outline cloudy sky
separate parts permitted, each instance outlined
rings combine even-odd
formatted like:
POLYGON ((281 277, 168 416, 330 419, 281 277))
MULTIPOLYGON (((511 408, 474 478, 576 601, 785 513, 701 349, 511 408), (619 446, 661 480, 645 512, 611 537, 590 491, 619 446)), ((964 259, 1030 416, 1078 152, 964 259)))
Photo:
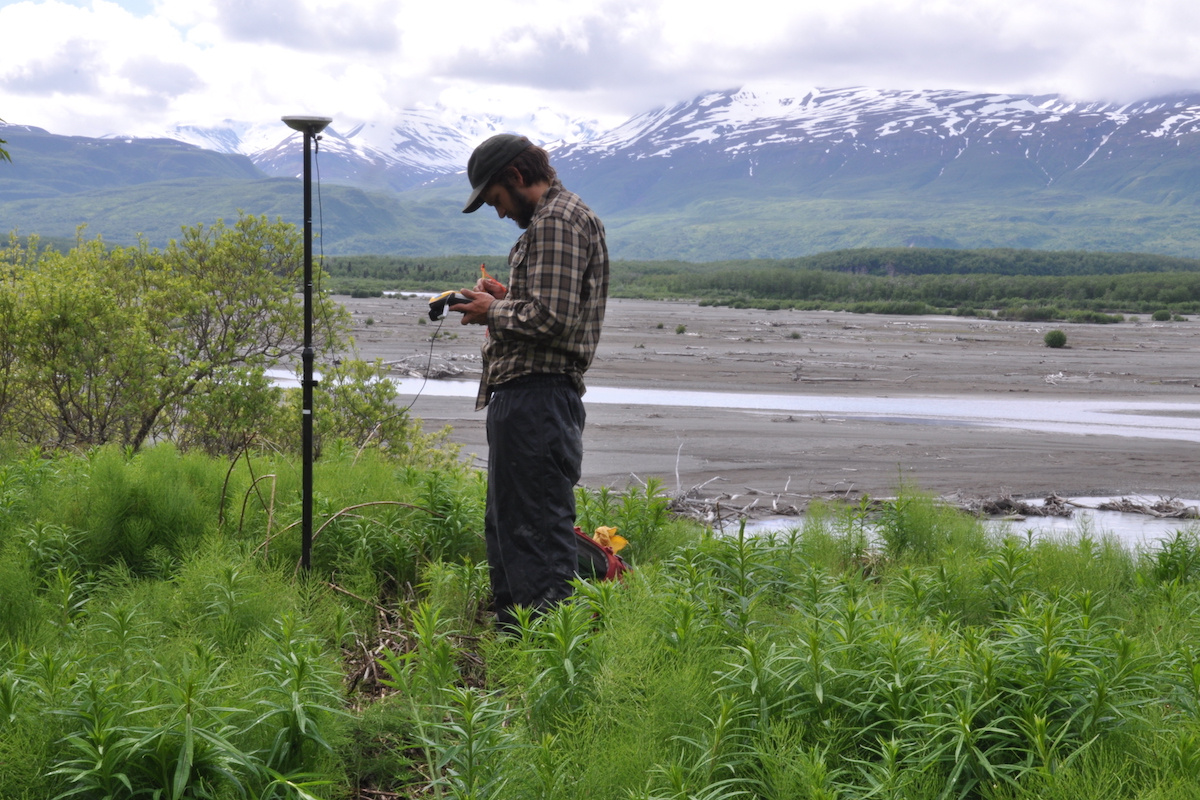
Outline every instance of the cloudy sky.
POLYGON ((834 88, 856 85, 895 89, 934 88, 1065 95, 1078 99, 1130 100, 1200 88, 1200 1, 1186 0, 688 0, 206 0, 0 0, 0 118, 65 134, 151 134, 178 123, 211 126, 228 119, 255 123, 290 113, 331 115, 342 130, 359 121, 386 121, 403 108, 438 104, 458 111, 517 119, 542 107, 612 126, 635 113, 709 90, 767 83, 834 88))

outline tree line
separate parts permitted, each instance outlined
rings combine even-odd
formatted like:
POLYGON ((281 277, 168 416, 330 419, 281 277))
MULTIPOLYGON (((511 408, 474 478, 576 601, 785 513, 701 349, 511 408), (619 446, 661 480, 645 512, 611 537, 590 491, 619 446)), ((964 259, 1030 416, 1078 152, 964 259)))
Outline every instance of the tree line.
MULTIPOLYGON (((1075 311, 1145 313, 1163 309, 1195 314, 1200 307, 1200 260, 1136 253, 1019 250, 1015 249, 959 250, 924 248, 862 248, 836 251, 792 259, 707 262, 617 260, 612 262, 612 293, 630 297, 690 297, 717 303, 759 305, 776 303, 798 307, 814 307, 869 303, 904 303, 940 308, 1002 308, 1037 304, 1075 311)), ((413 258, 373 255, 333 257, 326 260, 333 291, 350 294, 377 294, 386 289, 439 290, 474 284, 480 264, 485 262, 490 273, 504 279, 507 259, 500 256, 456 256, 413 258)))
POLYGON ((640 277, 634 280, 614 283, 614 291, 627 296, 694 297, 728 305, 740 301, 753 306, 770 302, 797 307, 830 307, 837 304, 885 302, 923 304, 936 308, 1004 308, 1033 304, 1085 311, 1144 313, 1166 308, 1183 314, 1200 312, 1200 272, 1157 272, 1108 275, 1048 276, 1024 275, 898 275, 891 277, 809 269, 793 270, 779 268, 742 271, 726 270, 714 273, 640 277))
POLYGON ((1009 248, 964 250, 925 248, 862 248, 839 250, 781 262, 777 266, 795 269, 811 269, 879 275, 974 274, 1060 276, 1185 271, 1200 271, 1200 259, 1172 257, 1145 253, 1123 253, 1080 251, 1053 251, 1009 248))
POLYGON ((472 285, 478 277, 480 263, 485 264, 491 275, 507 268, 507 258, 503 256, 449 256, 414 258, 383 255, 357 255, 353 256, 329 256, 323 264, 331 277, 340 283, 344 279, 370 279, 401 282, 405 285, 396 288, 416 288, 412 283, 433 283, 456 287, 468 280, 472 285))

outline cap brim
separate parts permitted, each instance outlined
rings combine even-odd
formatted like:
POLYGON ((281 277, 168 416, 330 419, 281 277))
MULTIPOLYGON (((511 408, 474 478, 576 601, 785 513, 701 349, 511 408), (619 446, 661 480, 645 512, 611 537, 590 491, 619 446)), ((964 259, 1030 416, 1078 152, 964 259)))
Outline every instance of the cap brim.
POLYGON ((467 173, 469 181, 474 188, 463 210, 464 213, 473 213, 483 204, 483 193, 491 183, 515 158, 532 145, 526 137, 509 134, 497 134, 479 145, 472 154, 468 162, 467 173))
POLYGON ((481 207, 484 201, 482 195, 488 184, 485 183, 474 189, 469 197, 467 202, 463 209, 462 213, 473 213, 481 207))

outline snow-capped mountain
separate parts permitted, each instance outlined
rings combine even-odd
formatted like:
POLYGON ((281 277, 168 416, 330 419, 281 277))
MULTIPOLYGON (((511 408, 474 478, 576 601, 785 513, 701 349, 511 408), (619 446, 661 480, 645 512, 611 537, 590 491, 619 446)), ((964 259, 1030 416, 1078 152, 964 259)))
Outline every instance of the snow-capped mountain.
MULTIPOLYGON (((601 205, 611 209, 640 199, 639 185, 658 184, 663 169, 675 170, 674 178, 691 171, 685 165, 722 172, 734 167, 746 178, 788 179, 797 188, 820 184, 840 173, 865 171, 881 177, 924 164, 914 186, 935 183, 963 157, 1002 156, 1008 168, 1026 172, 1028 186, 1047 186, 1092 162, 1124 157, 1138 143, 1172 141, 1200 132, 1200 98, 1178 97, 1123 104, 1074 102, 1056 95, 1030 96, 939 90, 822 89, 789 85, 750 85, 734 90, 713 92, 635 116, 616 128, 600 132, 595 122, 572 119, 546 108, 520 119, 474 116, 439 107, 403 111, 397 123, 363 123, 344 130, 334 120, 321 142, 323 180, 401 192, 442 176, 461 172, 474 146, 497 131, 519 131, 554 151, 558 169, 583 184, 609 183, 616 178, 629 185, 601 205), (636 164, 637 175, 626 174, 636 164)), ((300 136, 276 121, 245 123, 228 121, 214 127, 178 126, 163 135, 218 152, 245 154, 269 176, 296 176, 300 168, 300 136)))
MULTIPOLYGON (((503 251, 508 231, 482 215, 463 218, 464 167, 474 145, 497 131, 519 131, 547 147, 564 182, 601 214, 611 235, 611 252, 622 257, 703 259, 784 256, 861 246, 1028 247, 1200 255, 1200 94, 1120 104, 1075 102, 1066 98, 939 90, 825 89, 775 85, 751 85, 701 96, 640 114, 609 130, 545 108, 523 119, 493 118, 438 107, 405 111, 395 120, 329 126, 320 144, 319 175, 339 200, 329 205, 325 243, 343 252, 405 252, 419 254, 503 251)), ((262 173, 291 179, 301 172, 301 137, 276 119, 176 127, 155 138, 88 139, 0 125, 15 160, 0 170, 0 214, 11 225, 68 235, 81 222, 118 240, 154 229, 163 240, 182 224, 236 214, 239 209, 288 216, 295 204, 292 181, 261 181, 262 173), (155 184, 153 208, 173 207, 152 229, 142 184, 155 184), (112 191, 103 201, 71 199, 74 194, 112 191), (100 207, 111 208, 112 222, 101 223, 100 207), (13 204, 40 198, 46 206, 13 204)))
POLYGON ((1174 97, 1125 104, 1073 102, 1058 96, 1024 96, 953 91, 889 91, 865 88, 794 90, 790 87, 766 86, 711 93, 636 116, 611 131, 557 150, 554 162, 573 184, 597 196, 603 212, 645 203, 679 205, 687 196, 698 197, 697 176, 720 185, 725 196, 776 194, 814 197, 868 195, 885 191, 958 193, 961 199, 975 198, 980 191, 999 193, 1056 189, 1142 192, 1146 200, 1154 180, 1142 180, 1179 158, 1191 158, 1200 147, 1200 97, 1174 97))
MULTIPOLYGON (((497 132, 522 131, 540 144, 581 141, 595 135, 596 122, 571 118, 546 108, 518 118, 472 116, 441 107, 405 110, 395 124, 363 123, 340 129, 336 120, 326 129, 320 142, 322 178, 335 182, 400 192, 433 178, 462 171, 475 145, 497 132)), ((181 125, 164 132, 162 136, 220 152, 245 154, 267 175, 293 177, 300 173, 302 138, 278 121, 249 123, 227 120, 217 127, 181 125)))
POLYGON ((985 143, 995 137, 1030 142, 1044 140, 1049 132, 1076 126, 1087 127, 1102 147, 1113 134, 1135 123, 1129 134, 1150 138, 1175 137, 1200 131, 1200 100, 1193 98, 1158 99, 1125 104, 1072 102, 1055 95, 1029 96, 941 91, 892 91, 864 88, 829 90, 771 86, 749 86, 733 91, 707 93, 689 101, 637 115, 615 129, 569 148, 559 155, 578 158, 626 155, 636 158, 667 157, 681 148, 700 147, 734 156, 783 146, 813 143, 833 145, 851 143, 859 147, 877 147, 888 138, 908 134, 957 143, 962 148, 970 141, 985 143))

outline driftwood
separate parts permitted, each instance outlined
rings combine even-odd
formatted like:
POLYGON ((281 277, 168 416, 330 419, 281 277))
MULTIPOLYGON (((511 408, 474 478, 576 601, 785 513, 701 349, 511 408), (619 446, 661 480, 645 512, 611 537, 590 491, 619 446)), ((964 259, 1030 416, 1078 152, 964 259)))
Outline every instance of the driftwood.
POLYGON ((1140 502, 1124 497, 1118 500, 1109 501, 1099 504, 1096 508, 1100 510, 1142 514, 1162 518, 1187 519, 1200 519, 1200 511, 1194 506, 1185 506, 1179 499, 1169 498, 1162 498, 1151 504, 1140 502))
POLYGON ((1049 495, 1042 505, 1033 505, 1006 494, 992 498, 980 498, 969 500, 959 505, 961 509, 976 516, 1020 517, 1036 516, 1043 517, 1050 516, 1070 518, 1073 513, 1071 502, 1055 494, 1049 495))
POLYGON ((742 486, 742 492, 733 493, 710 488, 710 484, 724 479, 715 477, 685 491, 676 493, 670 500, 669 509, 673 512, 715 527, 736 523, 740 520, 776 516, 797 516, 801 514, 811 496, 789 492, 790 478, 782 490, 777 492, 742 486))
POLYGON ((1145 515, 1165 519, 1200 519, 1200 510, 1195 506, 1188 506, 1176 498, 1162 498, 1152 503, 1123 497, 1118 500, 1105 501, 1093 506, 1052 494, 1047 497, 1042 505, 1033 505, 1006 494, 991 498, 978 498, 955 503, 960 509, 976 516, 988 516, 1022 518, 1033 516, 1052 516, 1070 518, 1074 508, 1145 515))
POLYGON ((452 362, 464 360, 468 361, 477 360, 478 357, 457 355, 448 358, 426 354, 408 356, 398 360, 382 362, 392 371, 408 377, 419 378, 437 379, 458 377, 470 372, 478 372, 478 368, 464 368, 452 362))
MULTIPOLYGON (((722 490, 711 485, 726 480, 718 476, 684 491, 678 491, 670 498, 669 509, 674 513, 716 527, 735 525, 742 519, 800 516, 815 496, 789 492, 790 480, 779 492, 744 486, 740 492, 722 490)), ((1051 493, 1040 504, 1013 497, 1008 493, 997 496, 965 499, 958 495, 943 497, 942 501, 976 517, 996 517, 1021 520, 1027 517, 1049 517, 1072 518, 1075 508, 1146 515, 1166 519, 1200 519, 1200 508, 1189 506, 1174 498, 1161 498, 1153 503, 1127 498, 1103 502, 1092 506, 1051 493)), ((870 510, 877 510, 888 499, 872 497, 868 504, 870 510)), ((852 487, 843 498, 840 494, 822 498, 828 500, 848 500, 852 487)))

